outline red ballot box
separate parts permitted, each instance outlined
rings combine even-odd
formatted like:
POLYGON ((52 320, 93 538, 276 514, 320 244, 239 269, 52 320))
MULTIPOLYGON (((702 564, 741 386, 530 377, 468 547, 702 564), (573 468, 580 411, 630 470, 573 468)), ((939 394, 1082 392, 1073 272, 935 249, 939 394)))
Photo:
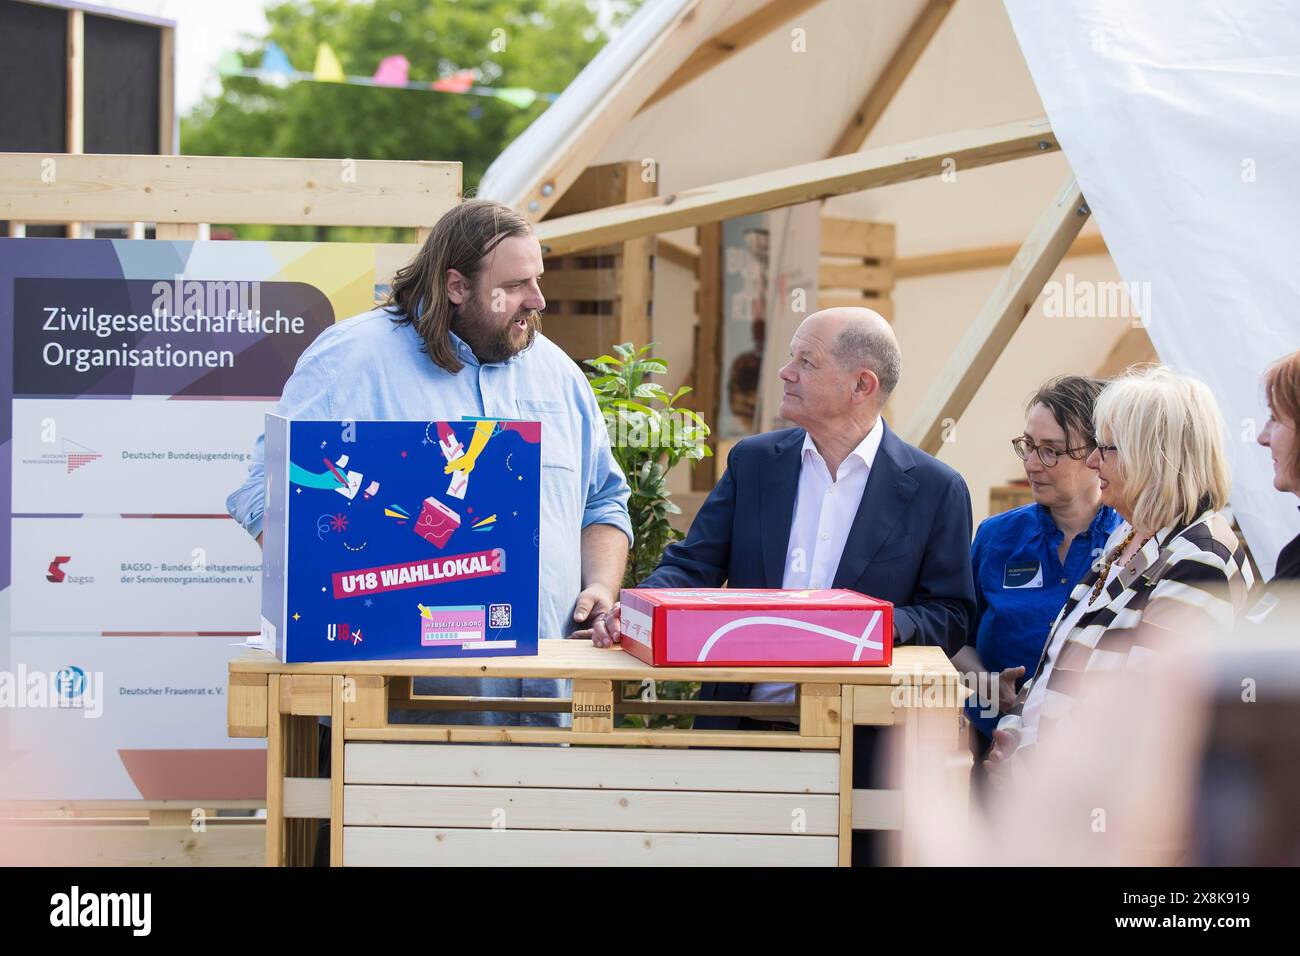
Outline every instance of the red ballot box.
POLYGON ((850 590, 708 589, 624 589, 621 594, 621 644, 625 651, 653 666, 889 666, 892 652, 892 604, 850 590))

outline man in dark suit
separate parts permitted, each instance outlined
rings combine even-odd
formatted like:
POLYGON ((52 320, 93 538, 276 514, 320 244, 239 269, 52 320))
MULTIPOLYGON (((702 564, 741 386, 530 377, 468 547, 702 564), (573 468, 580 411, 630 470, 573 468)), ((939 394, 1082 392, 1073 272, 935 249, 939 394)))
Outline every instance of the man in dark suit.
MULTIPOLYGON (((950 655, 962 647, 976 606, 970 559, 972 524, 969 490, 959 473, 895 436, 880 414, 899 377, 902 359, 892 328, 879 314, 863 308, 838 308, 815 313, 804 320, 791 341, 789 362, 779 371, 785 389, 779 414, 799 426, 740 440, 728 457, 726 471, 696 516, 684 541, 668 546, 659 566, 638 586, 652 588, 734 587, 739 588, 848 588, 894 603, 894 644, 939 645, 950 655)), ((792 685, 705 683, 701 700, 793 701, 792 685)), ((854 787, 870 786, 875 735, 857 727, 854 787)), ((621 615, 617 607, 593 623, 592 642, 604 647, 619 639, 621 615)), ((695 726, 725 729, 759 725, 745 718, 699 717, 695 726)))

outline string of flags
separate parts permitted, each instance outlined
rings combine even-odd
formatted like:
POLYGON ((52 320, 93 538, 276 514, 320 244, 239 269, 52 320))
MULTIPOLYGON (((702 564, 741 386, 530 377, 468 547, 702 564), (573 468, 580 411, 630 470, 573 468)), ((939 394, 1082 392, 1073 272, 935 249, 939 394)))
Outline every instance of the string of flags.
POLYGON ((240 57, 234 50, 223 53, 218 62, 218 73, 223 76, 245 76, 272 83, 303 81, 341 83, 364 86, 412 89, 495 98, 521 109, 526 109, 538 100, 553 102, 559 94, 541 92, 525 87, 492 87, 477 84, 475 70, 463 69, 434 81, 412 81, 409 77, 410 63, 404 55, 398 54, 384 57, 371 77, 346 75, 337 56, 328 43, 319 43, 312 72, 299 71, 294 68, 285 52, 275 42, 268 43, 256 69, 244 67, 240 57))

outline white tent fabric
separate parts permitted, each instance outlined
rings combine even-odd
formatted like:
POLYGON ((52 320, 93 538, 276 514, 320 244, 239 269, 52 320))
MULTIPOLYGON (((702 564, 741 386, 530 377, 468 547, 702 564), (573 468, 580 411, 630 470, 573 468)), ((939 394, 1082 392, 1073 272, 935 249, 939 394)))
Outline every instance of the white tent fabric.
POLYGON ((485 173, 477 191, 479 198, 510 202, 527 190, 531 176, 542 166, 569 134, 586 119, 631 64, 636 62, 674 20, 690 0, 656 0, 645 5, 596 55, 543 115, 543 121, 534 122, 496 158, 485 173))
POLYGON ((1049 117, 1123 279, 1149 291, 1150 305, 1142 318, 1163 362, 1210 383, 1225 414, 1234 479, 1233 509, 1265 577, 1271 577, 1280 547, 1300 530, 1295 498, 1273 490, 1270 455, 1253 441, 1267 417, 1259 378, 1270 362, 1300 347, 1300 189, 1300 8, 1291 0, 1230 3, 1218 0, 1054 0, 1004 0, 1013 27, 1049 117))

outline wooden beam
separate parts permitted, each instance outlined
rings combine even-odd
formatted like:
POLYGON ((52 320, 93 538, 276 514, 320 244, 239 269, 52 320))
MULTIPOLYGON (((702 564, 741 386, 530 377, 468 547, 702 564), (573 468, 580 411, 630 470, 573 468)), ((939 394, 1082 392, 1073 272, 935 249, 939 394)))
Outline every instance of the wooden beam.
MULTIPOLYGON (((649 234, 623 243, 617 279, 618 299, 616 305, 617 327, 616 342, 634 342, 637 347, 648 345, 651 339, 650 306, 653 293, 652 257, 655 250, 655 237, 649 234)), ((624 167, 624 196, 619 202, 637 201, 654 197, 657 192, 657 183, 654 179, 646 180, 639 163, 626 163, 624 167)))
POLYGON ((1158 361, 1157 353, 1144 327, 1140 323, 1136 323, 1121 335, 1094 374, 1099 378, 1107 379, 1115 377, 1134 364, 1146 363, 1158 361))
POLYGON ((697 275, 699 271, 700 253, 698 247, 690 246, 671 240, 665 236, 656 236, 656 256, 658 260, 667 261, 683 268, 697 275))
POLYGON ((718 20, 731 4, 731 0, 695 0, 686 5, 634 63, 617 78, 598 102, 568 132, 568 136, 549 152, 553 158, 535 174, 517 195, 500 197, 504 202, 515 207, 532 222, 540 221, 590 164, 614 133, 625 126, 646 100, 711 34, 718 20))
POLYGON ((898 47, 831 148, 830 156, 845 155, 859 150, 951 9, 956 0, 929 0, 915 19, 898 47))
MULTIPOLYGON (((927 255, 899 258, 894 266, 895 278, 900 279, 986 268, 1004 267, 1012 261, 1019 250, 1019 245, 996 245, 927 255)), ((1066 257, 1108 254, 1108 249, 1100 233, 1077 237, 1066 253, 1066 257)))
POLYGON ((983 129, 958 132, 817 161, 666 195, 650 200, 539 222, 535 231, 545 254, 554 255, 645 235, 725 220, 750 213, 940 175, 944 159, 954 159, 960 169, 970 169, 1054 151, 1060 147, 1045 117, 983 129))
POLYGON ((66 153, 77 154, 84 153, 84 81, 85 59, 84 34, 84 12, 80 9, 68 10, 66 63, 67 73, 66 131, 66 153))
POLYGON ((935 455, 944 442, 944 434, 956 423, 1027 314, 1088 217, 1088 211, 1075 178, 1072 174, 1040 217, 1017 254, 926 395, 908 429, 906 440, 935 455))
POLYGON ((160 31, 159 122, 159 154, 176 154, 179 150, 176 133, 175 115, 175 29, 170 27, 163 27, 160 31))
POLYGON ((705 41, 645 102, 637 112, 643 111, 677 90, 703 75, 805 11, 821 2, 821 0, 770 0, 751 14, 705 41))
POLYGON ((428 226, 461 200, 461 163, 438 162, 232 157, 155 156, 97 154, 56 156, 58 174, 54 183, 41 182, 42 153, 0 153, 0 218, 31 222, 61 222, 74 218, 90 222, 216 222, 277 225, 428 226))
POLYGON ((708 441, 716 456, 700 459, 692 468, 692 490, 708 491, 713 488, 721 471, 717 457, 718 449, 716 429, 720 404, 721 348, 723 299, 722 223, 714 222, 701 225, 697 231, 699 259, 698 322, 695 347, 694 392, 686 396, 684 403, 703 416, 713 429, 708 441))
MULTIPOLYGON (((65 136, 66 152, 70 154, 80 154, 84 152, 84 119, 85 107, 84 84, 85 62, 84 27, 84 11, 79 9, 68 10, 66 58, 66 131, 65 136)), ((67 238, 79 238, 82 234, 82 221, 67 221, 67 238)))

